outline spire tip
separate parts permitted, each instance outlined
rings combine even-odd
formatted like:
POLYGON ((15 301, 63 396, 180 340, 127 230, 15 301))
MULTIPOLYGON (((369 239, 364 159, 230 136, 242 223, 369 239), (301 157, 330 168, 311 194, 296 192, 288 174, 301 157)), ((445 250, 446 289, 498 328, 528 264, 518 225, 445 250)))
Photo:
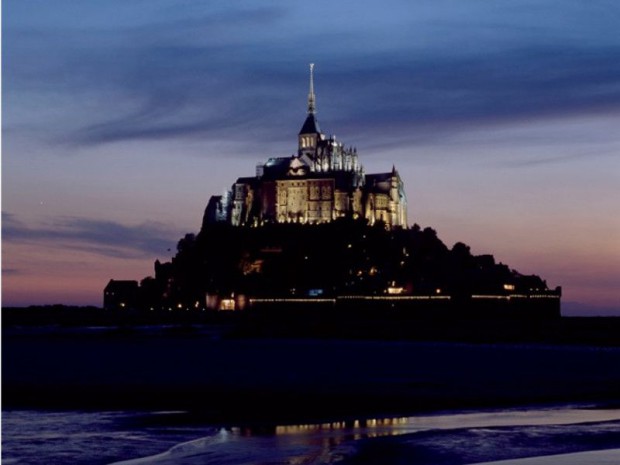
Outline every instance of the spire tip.
POLYGON ((308 113, 311 114, 315 114, 316 110, 315 98, 313 80, 313 75, 314 63, 309 63, 310 69, 310 85, 308 99, 308 113))

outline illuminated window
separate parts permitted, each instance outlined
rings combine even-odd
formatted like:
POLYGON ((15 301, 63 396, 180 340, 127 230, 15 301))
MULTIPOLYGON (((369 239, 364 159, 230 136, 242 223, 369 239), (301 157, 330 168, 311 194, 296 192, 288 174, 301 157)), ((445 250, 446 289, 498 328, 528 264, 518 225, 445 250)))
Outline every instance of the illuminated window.
POLYGON ((223 299, 221 300, 219 310, 228 311, 234 311, 235 309, 235 300, 231 298, 229 299, 223 299))

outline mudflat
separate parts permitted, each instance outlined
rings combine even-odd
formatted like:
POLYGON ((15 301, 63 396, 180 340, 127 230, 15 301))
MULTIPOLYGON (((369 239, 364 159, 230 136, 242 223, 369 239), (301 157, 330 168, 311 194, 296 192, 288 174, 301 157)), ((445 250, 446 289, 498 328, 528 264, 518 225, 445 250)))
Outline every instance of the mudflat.
POLYGON ((125 332, 82 328, 69 331, 10 331, 3 333, 2 370, 4 407, 103 409, 112 408, 188 410, 218 421, 295 421, 353 416, 361 414, 403 415, 423 411, 459 408, 503 407, 522 405, 579 402, 617 403, 620 398, 620 347, 503 343, 476 343, 319 339, 222 338, 206 329, 186 333, 150 329, 125 332))

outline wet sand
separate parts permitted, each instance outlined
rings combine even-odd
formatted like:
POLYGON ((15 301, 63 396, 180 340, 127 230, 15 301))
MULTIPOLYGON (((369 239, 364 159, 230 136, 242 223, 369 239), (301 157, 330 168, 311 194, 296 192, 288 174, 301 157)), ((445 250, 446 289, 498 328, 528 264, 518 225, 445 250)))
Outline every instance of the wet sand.
POLYGON ((608 450, 592 451, 568 454, 562 454, 538 457, 534 457, 519 459, 488 462, 473 464, 474 465, 555 465, 559 464, 566 465, 582 465, 586 464, 609 465, 617 465, 620 461, 620 449, 610 449, 608 450))

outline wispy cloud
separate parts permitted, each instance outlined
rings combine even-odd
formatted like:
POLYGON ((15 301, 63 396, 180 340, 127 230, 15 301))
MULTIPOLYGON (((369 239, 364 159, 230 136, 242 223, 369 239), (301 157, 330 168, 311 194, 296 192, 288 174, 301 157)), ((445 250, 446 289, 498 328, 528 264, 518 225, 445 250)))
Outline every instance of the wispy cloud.
MULTIPOLYGON (((334 29, 320 23, 310 31, 294 16, 294 9, 271 6, 240 9, 236 7, 212 11, 194 5, 170 10, 168 19, 158 16, 132 24, 119 24, 112 30, 102 27, 42 31, 39 35, 21 30, 25 43, 7 51, 7 89, 28 85, 28 90, 67 92, 91 102, 100 102, 96 110, 67 121, 59 133, 64 143, 85 146, 127 141, 195 138, 240 139, 260 134, 269 139, 279 139, 295 110, 303 117, 307 61, 317 61, 317 87, 320 118, 328 118, 326 131, 357 131, 360 135, 374 128, 374 138, 421 137, 429 132, 439 135, 463 127, 519 119, 530 119, 620 109, 620 43, 610 34, 598 33, 596 42, 576 39, 587 37, 588 27, 567 20, 573 29, 579 25, 578 37, 567 27, 555 23, 550 33, 542 20, 522 13, 511 19, 477 1, 466 8, 457 5, 465 15, 462 20, 446 11, 441 13, 449 19, 429 18, 427 22, 410 19, 407 29, 385 30, 373 25, 364 35, 348 24, 334 29), (52 45, 55 53, 40 55, 41 43, 52 45)), ((545 17, 553 10, 554 2, 546 2, 537 13, 545 17)), ((592 34, 597 25, 592 19, 592 34)))
MULTIPOLYGON (((620 54, 620 49, 593 53, 583 50, 511 51, 501 55, 465 60, 447 57, 441 61, 427 56, 421 62, 407 63, 397 58, 378 69, 369 63, 356 63, 356 70, 345 66, 318 76, 319 116, 328 115, 332 127, 326 130, 366 130, 374 127, 374 136, 405 134, 414 139, 429 132, 440 134, 469 127, 513 120, 537 119, 575 114, 603 112, 620 108, 620 62, 611 58, 620 54), (344 100, 346 94, 347 104, 338 106, 331 102, 344 100)), ((128 114, 115 115, 100 123, 93 123, 76 130, 69 136, 72 143, 87 145, 138 139, 154 139, 212 137, 223 139, 241 139, 252 133, 260 133, 271 139, 281 137, 283 127, 295 111, 303 116, 304 96, 300 83, 306 80, 301 72, 284 80, 286 70, 273 64, 268 70, 256 63, 248 63, 249 73, 256 72, 254 80, 241 71, 227 70, 218 76, 217 82, 207 84, 197 76, 215 76, 216 72, 194 70, 195 80, 188 80, 187 76, 164 76, 153 69, 143 70, 150 78, 139 79, 143 84, 133 91, 136 98, 136 110, 128 114)), ((175 66, 179 59, 170 58, 169 63, 175 66)), ((196 56, 189 61, 201 62, 196 56)))
POLYGON ((516 168, 523 167, 531 167, 543 165, 562 164, 573 160, 586 159, 586 158, 590 160, 601 157, 605 157, 618 156, 614 154, 589 151, 584 151, 580 152, 563 155, 536 157, 518 160, 512 160, 507 162, 503 162, 500 166, 511 166, 516 168))
POLYGON ((118 258, 152 258, 166 254, 170 248, 174 248, 177 239, 181 236, 180 232, 169 226, 161 223, 149 222, 136 225, 125 225, 117 222, 79 218, 62 218, 52 223, 34 226, 27 225, 12 214, 3 212, 2 232, 4 241, 11 242, 38 243, 52 244, 56 247, 83 251, 104 256, 118 258))
POLYGON ((20 270, 15 268, 8 268, 2 267, 2 274, 5 275, 16 275, 20 274, 20 270))

